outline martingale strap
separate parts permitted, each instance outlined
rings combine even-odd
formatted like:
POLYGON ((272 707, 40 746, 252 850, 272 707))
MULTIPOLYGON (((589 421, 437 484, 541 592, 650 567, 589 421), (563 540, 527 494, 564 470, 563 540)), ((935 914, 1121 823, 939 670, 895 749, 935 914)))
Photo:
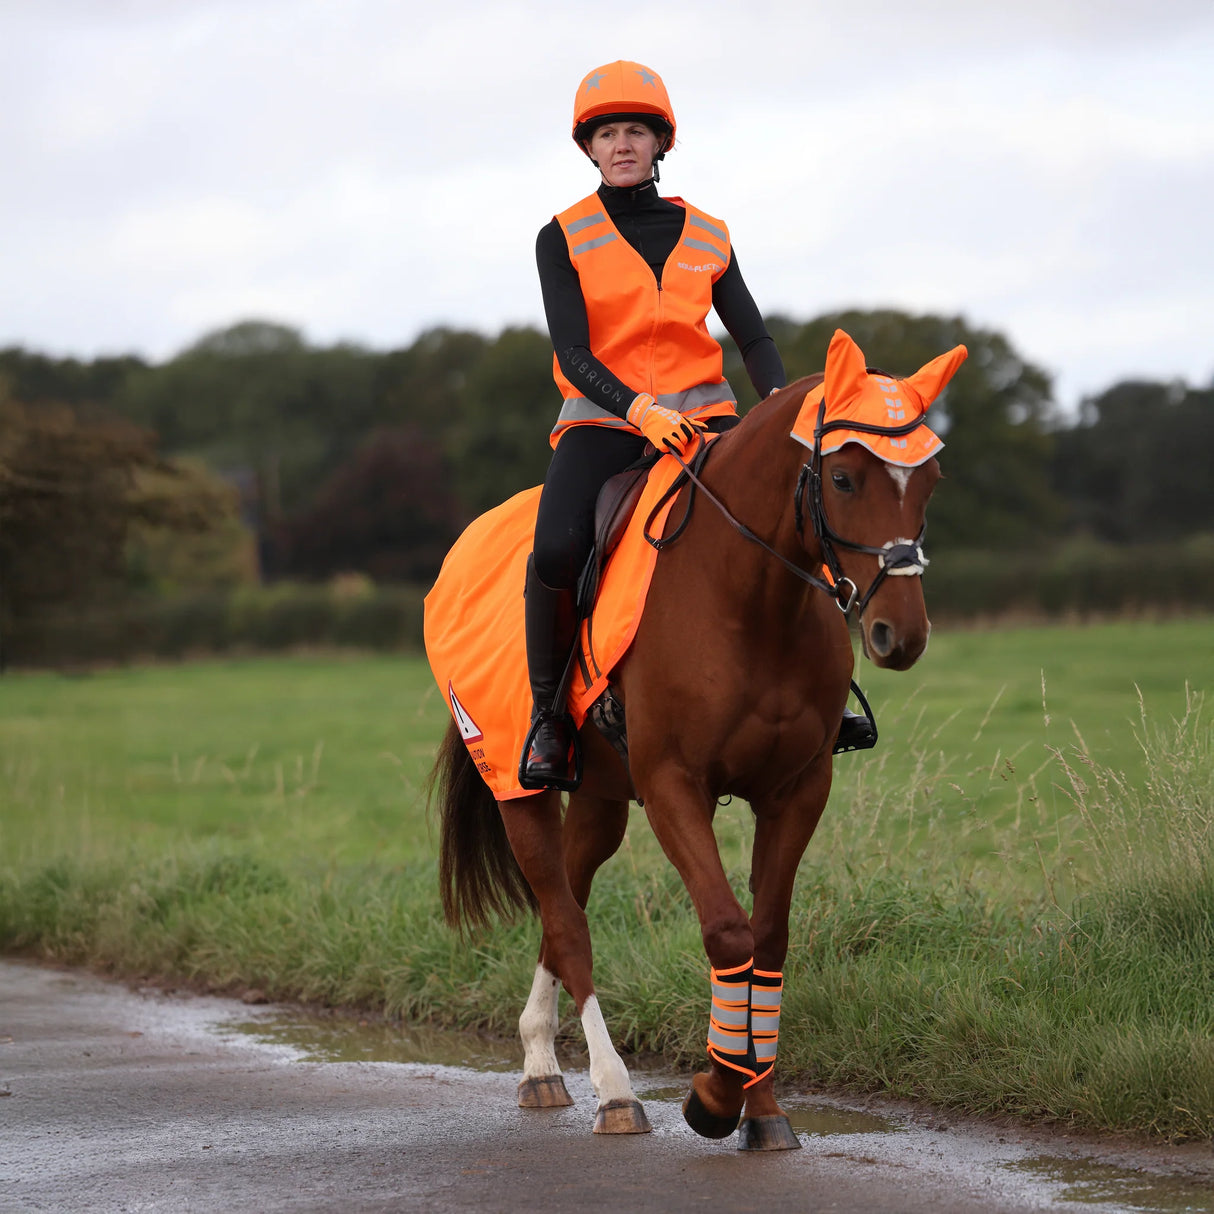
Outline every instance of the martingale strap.
POLYGON ((724 971, 709 967, 712 998, 707 1046, 710 1057, 724 1066, 748 1076, 744 1087, 751 1087, 772 1072, 776 1055, 783 981, 781 973, 756 969, 751 961, 724 971))

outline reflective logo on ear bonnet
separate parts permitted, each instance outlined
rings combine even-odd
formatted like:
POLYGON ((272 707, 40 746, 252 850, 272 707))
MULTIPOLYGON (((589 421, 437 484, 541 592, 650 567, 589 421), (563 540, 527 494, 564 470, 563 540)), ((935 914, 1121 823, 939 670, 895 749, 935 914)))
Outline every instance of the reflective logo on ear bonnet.
MULTIPOLYGON (((812 449, 820 404, 826 399, 825 423, 850 421, 890 429, 900 428, 922 417, 968 355, 963 344, 934 359, 905 380, 867 372, 864 355, 853 339, 841 329, 836 330, 829 345, 824 382, 807 393, 790 436, 812 449)), ((945 444, 923 424, 902 435, 874 434, 842 427, 824 436, 822 455, 837 450, 849 442, 861 443, 884 461, 914 468, 936 454, 945 444)))

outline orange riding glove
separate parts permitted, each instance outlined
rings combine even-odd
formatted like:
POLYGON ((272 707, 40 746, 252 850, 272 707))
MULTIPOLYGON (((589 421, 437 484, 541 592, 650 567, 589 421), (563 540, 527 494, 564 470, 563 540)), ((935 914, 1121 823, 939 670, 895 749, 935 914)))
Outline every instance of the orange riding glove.
POLYGON ((653 397, 646 393, 639 393, 627 410, 627 420, 641 431, 644 436, 659 452, 672 451, 685 457, 693 450, 697 433, 706 429, 705 422, 684 415, 674 410, 658 405, 653 397))

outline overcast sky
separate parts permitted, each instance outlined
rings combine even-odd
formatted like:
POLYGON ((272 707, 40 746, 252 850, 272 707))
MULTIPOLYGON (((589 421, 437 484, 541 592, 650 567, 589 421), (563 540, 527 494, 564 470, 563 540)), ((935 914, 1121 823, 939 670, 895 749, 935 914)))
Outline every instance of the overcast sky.
POLYGON ((443 0, 0 0, 0 342, 85 357, 127 351, 164 359, 210 329, 253 316, 296 325, 315 343, 346 339, 381 348, 407 345, 425 328, 444 323, 494 333, 507 324, 542 324, 533 237, 548 217, 595 188, 596 175, 569 139, 573 91, 591 66, 624 57, 662 73, 676 111, 680 141, 664 163, 663 192, 683 195, 729 222, 740 264, 762 311, 805 319, 834 308, 891 306, 950 314, 1005 332, 1024 355, 1052 372, 1063 405, 1130 375, 1208 384, 1214 376, 1214 4, 1207 0, 1014 0, 992 7, 969 0, 611 0, 443 0))

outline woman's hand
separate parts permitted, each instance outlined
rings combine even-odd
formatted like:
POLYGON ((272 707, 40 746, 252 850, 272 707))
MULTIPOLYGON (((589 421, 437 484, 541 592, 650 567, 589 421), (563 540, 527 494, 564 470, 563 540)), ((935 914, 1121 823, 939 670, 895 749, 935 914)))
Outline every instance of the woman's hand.
POLYGON ((698 433, 706 429, 705 422, 685 416, 677 411, 658 405, 653 397, 646 393, 639 393, 627 410, 627 420, 639 429, 647 440, 659 451, 671 451, 685 457, 692 451, 698 433))

